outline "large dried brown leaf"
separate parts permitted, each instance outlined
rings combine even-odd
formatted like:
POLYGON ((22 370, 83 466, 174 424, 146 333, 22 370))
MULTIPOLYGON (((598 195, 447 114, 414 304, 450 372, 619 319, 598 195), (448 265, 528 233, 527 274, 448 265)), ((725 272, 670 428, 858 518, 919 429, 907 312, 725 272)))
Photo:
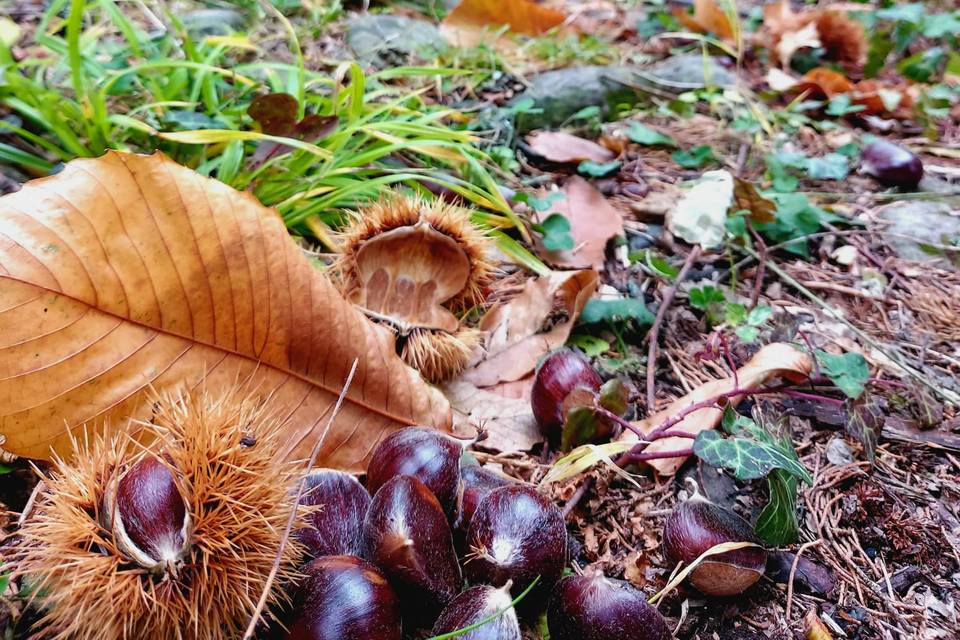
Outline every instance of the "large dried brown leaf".
POLYGON ((776 50, 782 66, 787 67, 793 54, 801 48, 825 48, 825 59, 836 61, 852 67, 858 67, 865 62, 867 47, 863 25, 845 15, 845 6, 807 9, 799 13, 793 11, 788 0, 764 6, 764 27, 771 41, 770 45, 776 50))
MULTIPOLYGON (((809 376, 814 365, 810 355, 786 343, 773 343, 763 347, 744 365, 738 369, 737 381, 740 387, 736 387, 734 378, 715 380, 702 385, 686 395, 674 401, 665 409, 634 424, 645 433, 649 433, 686 408, 737 389, 754 390, 776 376, 802 380, 809 376)), ((703 408, 689 414, 671 429, 695 435, 703 431, 715 428, 720 422, 723 412, 720 408, 703 408)), ((690 440, 675 438, 666 438, 655 441, 646 448, 645 452, 673 451, 690 447, 690 440)), ((661 474, 673 474, 682 466, 684 458, 667 458, 658 460, 652 460, 648 463, 661 474)), ((630 430, 620 438, 625 441, 635 441, 639 438, 630 430)), ((726 401, 735 405, 741 399, 738 395, 726 401)))
POLYGON ((564 185, 563 192, 566 197, 553 203, 549 211, 559 213, 569 220, 571 227, 570 235, 574 238, 575 245, 573 250, 560 252, 540 251, 543 258, 551 264, 566 268, 591 268, 600 269, 604 266, 606 244, 611 238, 624 234, 622 214, 589 182, 578 176, 574 176, 564 185))
POLYGON ((550 161, 558 163, 577 163, 588 160, 598 163, 610 162, 615 158, 615 154, 604 146, 568 133, 560 132, 538 131, 527 136, 527 141, 532 150, 538 155, 550 161))
POLYGON ((314 443, 355 358, 359 369, 343 408, 328 435, 318 463, 353 470, 362 468, 371 449, 389 432, 414 422, 449 429, 451 417, 447 401, 397 358, 392 338, 356 311, 306 259, 290 239, 279 216, 250 197, 174 163, 160 153, 149 157, 111 152, 100 159, 71 161, 59 175, 29 183, 19 192, 0 199, 0 432, 10 452, 38 458, 69 451, 69 432, 82 424, 119 423, 128 416, 149 416, 143 397, 149 386, 196 385, 205 377, 208 389, 245 380, 285 418, 286 456, 302 456, 314 443))
POLYGON ((442 33, 456 46, 475 46, 484 40, 486 36, 506 25, 511 32, 528 35, 539 35, 563 24, 566 18, 564 12, 527 0, 462 0, 444 19, 441 25, 442 33))
POLYGON ((673 15, 685 28, 698 33, 711 33, 725 40, 732 41, 734 37, 734 31, 729 18, 716 0, 694 0, 694 13, 690 14, 684 9, 678 8, 674 10, 673 15))

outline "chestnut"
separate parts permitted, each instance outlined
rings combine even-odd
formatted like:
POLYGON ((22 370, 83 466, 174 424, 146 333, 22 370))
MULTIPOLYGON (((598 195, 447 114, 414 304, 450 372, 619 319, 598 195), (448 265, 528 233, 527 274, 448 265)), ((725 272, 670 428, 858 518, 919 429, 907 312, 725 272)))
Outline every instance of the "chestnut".
POLYGON ((467 534, 468 553, 465 563, 465 570, 470 583, 483 583, 501 586, 512 580, 513 595, 518 595, 528 587, 538 575, 542 581, 534 590, 549 590, 562 574, 566 559, 567 534, 562 514, 554 504, 531 487, 516 484, 492 490, 480 503, 473 515, 467 534))
POLYGON ((489 619, 489 621, 457 637, 461 640, 522 640, 516 611, 512 607, 512 600, 510 594, 510 582, 499 588, 484 585, 475 586, 466 590, 452 600, 443 611, 434 626, 431 634, 435 636, 467 628, 489 619))
POLYGON ((923 176, 924 169, 920 158, 907 149, 883 139, 878 139, 864 148, 861 155, 863 171, 872 176, 885 186, 911 190, 915 190, 923 176))
POLYGON ((104 524, 113 534, 114 541, 119 551, 142 567, 160 572, 174 571, 189 549, 191 520, 186 501, 177 484, 177 480, 168 464, 153 456, 146 456, 126 470, 109 487, 105 496, 103 512, 104 524))
POLYGON ((398 597, 384 575, 372 564, 353 556, 326 556, 315 559, 304 567, 305 577, 295 596, 293 621, 289 626, 288 640, 401 640, 401 615, 398 597))
POLYGON ((496 473, 477 464, 463 464, 461 468, 462 490, 461 504, 457 522, 457 529, 466 533, 473 515, 482 499, 486 497, 494 489, 512 484, 513 480, 504 475, 496 473))
POLYGON ((435 615, 459 592, 462 585, 462 576, 449 525, 440 503, 423 482, 411 476, 401 475, 388 480, 374 495, 363 525, 363 541, 364 557, 379 566, 402 595, 404 607, 419 621, 435 615))
MULTIPOLYGON (((719 544, 731 542, 749 542, 761 545, 760 540, 749 523, 734 512, 705 500, 698 493, 675 508, 665 521, 663 541, 666 558, 674 566, 678 563, 690 564, 709 549, 719 544)), ((735 550, 708 557, 695 568, 689 577, 690 583, 704 594, 715 596, 728 596, 741 593, 754 584, 764 574, 766 563, 766 551, 760 546, 735 550)))
POLYGON ((547 611, 547 619, 551 640, 668 640, 671 634, 665 621, 657 609, 648 603, 644 593, 626 581, 606 578, 600 571, 588 574, 567 576, 558 583, 550 599, 547 611))
POLYGON ((363 522, 371 501, 369 493, 353 475, 333 469, 320 469, 309 475, 305 480, 301 504, 320 507, 305 518, 309 526, 296 531, 296 537, 304 546, 309 556, 314 557, 333 555, 360 555, 362 551, 362 530, 363 522))
POLYGON ((592 393, 598 393, 603 381, 584 355, 577 351, 564 347, 549 354, 539 365, 536 371, 531 394, 531 404, 534 417, 543 434, 552 439, 557 440, 565 422, 564 402, 575 389, 584 389, 592 393))
POLYGON ((367 489, 374 495, 388 480, 400 475, 408 475, 419 478, 437 498, 451 520, 457 510, 460 484, 460 459, 464 451, 466 442, 455 439, 434 429, 421 427, 407 427, 389 435, 373 450, 367 470, 367 489))

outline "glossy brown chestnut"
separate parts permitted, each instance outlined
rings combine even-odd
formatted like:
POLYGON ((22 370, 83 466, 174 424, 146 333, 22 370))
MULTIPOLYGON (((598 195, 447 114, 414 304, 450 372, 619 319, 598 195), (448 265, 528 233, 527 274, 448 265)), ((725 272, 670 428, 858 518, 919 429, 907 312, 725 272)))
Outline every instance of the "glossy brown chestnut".
POLYGON ((923 176, 924 170, 920 158, 910 151, 900 146, 882 139, 878 139, 863 149, 861 157, 863 171, 872 176, 885 186, 897 187, 908 190, 915 190, 923 176))
POLYGON ((311 561, 303 570, 306 575, 295 597, 293 622, 289 626, 288 640, 401 640, 401 614, 397 595, 385 577, 375 566, 355 556, 325 556, 311 561))
POLYGON ((508 584, 498 589, 487 585, 474 586, 461 593, 446 606, 434 626, 432 632, 435 636, 467 628, 504 612, 499 616, 480 626, 457 637, 461 640, 522 640, 516 611, 510 606, 512 601, 508 584))
POLYGON ((465 464, 461 466, 462 494, 461 504, 457 524, 457 529, 465 533, 468 528, 473 515, 482 499, 486 497, 494 489, 512 484, 512 480, 508 477, 485 468, 477 464, 465 464))
POLYGON ((448 436, 434 429, 421 427, 408 427, 390 434, 373 450, 367 470, 367 487, 373 495, 389 480, 399 475, 410 475, 422 481, 438 499, 451 521, 457 510, 460 480, 460 458, 467 443, 448 436))
POLYGON ((105 525, 113 532, 115 544, 122 553, 143 567, 158 571, 173 570, 189 549, 191 520, 186 502, 177 485, 176 478, 167 464, 152 456, 147 456, 125 471, 107 493, 104 504, 105 525))
POLYGON ((531 405, 534 416, 542 432, 550 438, 558 438, 565 421, 563 407, 564 401, 573 390, 582 387, 594 392, 598 392, 604 381, 581 353, 567 348, 561 348, 547 356, 540 364, 536 372, 531 394, 531 405))
POLYGON ((405 612, 420 622, 435 615, 461 590, 462 575, 454 547, 451 531, 441 505, 423 482, 411 476, 401 475, 388 480, 374 496, 364 522, 363 531, 364 557, 382 569, 402 597, 405 612))
POLYGON ((551 640, 668 640, 670 636, 669 628, 660 613, 646 601, 645 594, 626 581, 605 578, 599 571, 589 575, 566 576, 557 585, 551 597, 547 612, 547 617, 551 640))
MULTIPOLYGON (((734 512, 714 504, 697 495, 678 506, 667 518, 664 528, 663 541, 666 557, 672 568, 680 561, 688 565, 709 549, 719 544, 731 542, 749 542, 761 545, 760 540, 749 523, 734 512)), ((766 551, 760 546, 731 551, 707 558, 690 574, 689 581, 698 590, 708 595, 725 596, 739 594, 754 584, 764 573, 766 562, 766 551)))
POLYGON ((482 500, 473 515, 467 535, 468 551, 464 569, 471 584, 483 583, 501 586, 512 580, 512 593, 517 596, 539 575, 542 581, 535 591, 548 591, 561 576, 566 560, 567 533, 561 512, 553 503, 530 486, 517 484, 494 489, 482 500))
POLYGON ((362 551, 362 525, 371 501, 369 493, 353 475, 333 469, 319 469, 306 478, 301 504, 320 507, 306 517, 306 523, 311 526, 297 530, 296 535, 311 557, 331 555, 360 555, 362 551))

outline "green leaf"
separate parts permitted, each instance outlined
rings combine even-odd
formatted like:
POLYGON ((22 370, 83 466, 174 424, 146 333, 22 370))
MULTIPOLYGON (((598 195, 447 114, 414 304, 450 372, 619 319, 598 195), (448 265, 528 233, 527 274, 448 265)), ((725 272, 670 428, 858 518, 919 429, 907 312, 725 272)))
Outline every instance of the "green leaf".
MULTIPOLYGON (((9 473, 13 471, 13 467, 4 464, 0 464, 0 475, 4 475, 9 473)), ((3 591, 1 590, 0 590, 1 593, 3 591)))
POLYGON ((878 19, 891 21, 904 21, 919 24, 924 16, 924 5, 920 3, 913 3, 909 4, 897 5, 877 10, 875 14, 878 19))
MULTIPOLYGON (((642 255, 643 262, 656 274, 671 282, 679 273, 679 269, 673 266, 663 257, 655 253, 648 249, 645 249, 642 255)), ((631 257, 631 260, 637 261, 635 258, 631 257)))
POLYGON ((928 16, 924 22, 922 31, 924 36, 928 38, 937 39, 943 38, 949 35, 954 36, 960 35, 960 12, 948 13, 943 13, 928 16))
POLYGON ((710 285, 693 288, 688 292, 690 303, 693 307, 703 310, 708 310, 712 304, 725 302, 726 299, 722 291, 710 285))
POLYGON ((767 477, 769 496, 769 501, 760 514, 755 526, 756 533, 771 546, 782 546, 796 541, 798 533, 797 511, 796 504, 798 483, 797 478, 780 469, 776 469, 767 477))
POLYGON ((735 329, 735 334, 742 342, 751 343, 758 339, 760 331, 757 327, 746 325, 740 326, 735 329))
POLYGON ((543 234, 543 244, 546 249, 550 251, 568 251, 573 249, 575 245, 574 239, 570 234, 571 226, 569 220, 560 214, 554 213, 543 220, 541 224, 534 226, 543 234))
POLYGON ((626 412, 628 407, 629 392, 625 384, 618 378, 612 378, 602 385, 599 392, 599 402, 600 406, 617 415, 622 417, 626 412))
POLYGON ((630 320, 642 325, 649 325, 653 323, 654 316, 645 305, 643 301, 632 298, 625 298, 616 300, 600 300, 592 299, 587 302, 580 314, 579 322, 585 324, 591 324, 603 321, 612 322, 630 320))
POLYGON ((938 74, 941 64, 947 57, 946 51, 941 47, 933 47, 924 50, 902 61, 898 66, 898 70, 907 78, 918 82, 930 82, 934 76, 938 74))
POLYGON ((638 122, 634 121, 626 131, 626 135, 631 141, 648 146, 662 146, 675 147, 678 145, 673 138, 660 132, 646 126, 638 122))
POLYGON ((548 194, 543 198, 539 198, 529 194, 520 192, 514 195, 513 201, 527 204, 533 209, 538 212, 543 212, 549 209, 556 202, 565 198, 567 196, 562 192, 552 192, 548 194))
POLYGON ((863 392, 869 378, 869 367, 865 359, 861 354, 849 352, 837 355, 818 350, 816 356, 821 370, 844 394, 853 399, 858 398, 863 392))
POLYGON ((725 319, 726 323, 732 326, 737 326, 746 322, 747 316, 747 312, 746 308, 743 304, 735 303, 728 303, 725 307, 725 319))
POLYGON ((679 165, 684 168, 695 169, 703 166, 709 163, 719 163, 710 146, 706 145, 701 145, 688 150, 690 151, 678 149, 671 154, 672 159, 679 165))
POLYGON ((606 163, 598 163, 590 160, 586 160, 581 162, 578 168, 578 172, 591 177, 600 178, 611 174, 620 169, 622 163, 619 161, 614 161, 606 163))
POLYGON ((866 107, 863 105, 857 105, 853 104, 851 96, 847 94, 839 94, 830 99, 825 112, 828 115, 836 117, 842 117, 852 113, 863 111, 866 107))
POLYGON ((601 355, 610 350, 610 342, 599 337, 591 335, 582 334, 571 336, 567 344, 578 347, 589 357, 593 358, 601 355))
POLYGON ((10 577, 10 573, 4 573, 0 575, 0 595, 2 595, 6 590, 9 584, 10 577))
POLYGON ((847 157, 837 153, 830 153, 820 158, 810 158, 807 163, 806 169, 808 176, 812 179, 825 179, 840 180, 846 178, 849 173, 849 162, 847 157))
POLYGON ((756 327, 760 326, 772 317, 773 313, 773 309, 767 305, 758 305, 751 310, 746 320, 749 325, 756 327))
POLYGON ((747 437, 733 436, 725 438, 717 431, 709 430, 699 433, 694 442, 694 453, 705 462, 713 466, 730 470, 738 480, 752 480, 764 477, 774 469, 782 469, 812 485, 812 479, 808 471, 796 458, 785 453, 777 445, 758 441, 747 437))

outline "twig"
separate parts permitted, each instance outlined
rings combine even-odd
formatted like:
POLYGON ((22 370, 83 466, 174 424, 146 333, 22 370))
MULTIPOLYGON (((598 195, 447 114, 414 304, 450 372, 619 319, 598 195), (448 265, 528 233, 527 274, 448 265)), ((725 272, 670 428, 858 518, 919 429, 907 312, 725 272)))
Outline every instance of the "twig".
POLYGON ((797 571, 799 561, 802 554, 809 548, 821 544, 821 539, 805 543, 798 549, 792 564, 788 582, 787 601, 785 611, 785 618, 789 624, 791 610, 792 606, 795 576, 797 571))
POLYGON ((652 452, 640 452, 636 453, 626 452, 626 458, 623 465, 633 463, 658 459, 685 457, 693 456, 694 452, 692 446, 684 449, 674 451, 652 452))
POLYGON ((652 326, 647 337, 649 341, 648 349, 646 386, 647 400, 647 413, 655 412, 655 382, 656 364, 659 333, 667 312, 677 292, 678 286, 685 278, 701 251, 700 245, 695 245, 687 257, 674 283, 664 292, 662 301, 652 326))
POLYGON ((272 567, 254 612, 243 636, 243 640, 249 640, 253 636, 256 626, 260 619, 274 581, 279 570, 285 548, 291 533, 302 497, 310 470, 314 465, 334 419, 338 414, 356 371, 358 364, 358 359, 354 359, 352 366, 345 381, 332 412, 320 436, 312 449, 305 472, 299 483, 297 491, 292 501, 293 507, 289 517, 272 567))

